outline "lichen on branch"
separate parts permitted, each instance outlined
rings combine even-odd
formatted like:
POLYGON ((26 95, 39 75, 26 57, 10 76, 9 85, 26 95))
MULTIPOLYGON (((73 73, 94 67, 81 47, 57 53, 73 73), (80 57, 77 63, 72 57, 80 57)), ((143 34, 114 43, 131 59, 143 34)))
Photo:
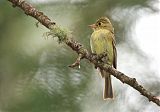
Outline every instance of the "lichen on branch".
POLYGON ((45 36, 48 38, 50 37, 54 38, 57 37, 58 39, 58 43, 60 43, 64 42, 65 43, 67 39, 67 37, 68 39, 71 32, 68 30, 59 26, 55 25, 51 27, 49 32, 45 32, 44 35, 45 36))

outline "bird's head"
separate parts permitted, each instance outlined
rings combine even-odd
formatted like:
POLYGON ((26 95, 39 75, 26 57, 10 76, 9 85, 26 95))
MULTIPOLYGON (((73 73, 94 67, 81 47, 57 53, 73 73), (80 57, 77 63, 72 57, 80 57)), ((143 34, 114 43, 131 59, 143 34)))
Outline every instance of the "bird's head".
POLYGON ((90 26, 93 30, 104 29, 111 30, 109 31, 114 32, 113 26, 112 25, 110 21, 107 17, 102 17, 98 19, 95 24, 89 25, 89 28, 90 26))

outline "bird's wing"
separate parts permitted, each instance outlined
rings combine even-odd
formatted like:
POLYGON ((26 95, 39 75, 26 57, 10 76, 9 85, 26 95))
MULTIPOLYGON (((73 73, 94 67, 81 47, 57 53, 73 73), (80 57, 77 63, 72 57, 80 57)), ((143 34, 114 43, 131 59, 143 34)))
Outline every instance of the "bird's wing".
POLYGON ((112 42, 113 48, 113 57, 114 55, 113 62, 113 66, 116 70, 117 66, 117 56, 116 43, 114 35, 112 36, 113 40, 112 42))

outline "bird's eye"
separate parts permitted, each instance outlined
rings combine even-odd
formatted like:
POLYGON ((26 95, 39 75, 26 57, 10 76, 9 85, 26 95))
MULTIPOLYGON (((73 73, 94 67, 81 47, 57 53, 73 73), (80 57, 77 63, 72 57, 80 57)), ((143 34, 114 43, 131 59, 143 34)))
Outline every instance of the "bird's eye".
POLYGON ((100 27, 101 23, 101 22, 99 22, 98 24, 100 27))

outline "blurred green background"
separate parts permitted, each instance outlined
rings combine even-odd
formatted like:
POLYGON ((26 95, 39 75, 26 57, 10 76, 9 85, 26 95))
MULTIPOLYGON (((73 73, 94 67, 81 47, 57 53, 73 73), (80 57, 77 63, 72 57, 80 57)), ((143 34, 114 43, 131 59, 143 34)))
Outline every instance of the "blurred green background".
MULTIPOLYGON (((103 89, 103 81, 94 68, 88 61, 84 60, 81 63, 81 68, 73 69, 66 67, 75 61, 77 54, 64 44, 58 44, 56 39, 45 39, 42 34, 48 31, 45 27, 39 24, 38 29, 35 25, 37 21, 31 17, 27 16, 18 8, 13 8, 7 0, 1 0, 0 3, 0 112, 118 112, 116 111, 125 112, 154 112, 158 112, 158 108, 154 103, 149 103, 147 99, 139 94, 137 91, 122 83, 113 77, 113 83, 115 99, 113 100, 103 101, 102 97, 103 89)), ((76 40, 83 44, 90 51, 89 40, 92 30, 88 28, 88 25, 94 23, 100 16, 106 16, 110 18, 115 28, 118 54, 118 70, 128 74, 132 77, 136 77, 139 82, 156 95, 160 95, 160 91, 159 87, 160 83, 155 72, 149 67, 150 59, 141 49, 139 49, 137 44, 133 38, 132 32, 135 28, 135 24, 141 16, 148 14, 155 14, 159 12, 155 4, 159 1, 153 0, 26 0, 35 6, 39 10, 45 13, 50 18, 58 24, 71 30, 76 40)))

